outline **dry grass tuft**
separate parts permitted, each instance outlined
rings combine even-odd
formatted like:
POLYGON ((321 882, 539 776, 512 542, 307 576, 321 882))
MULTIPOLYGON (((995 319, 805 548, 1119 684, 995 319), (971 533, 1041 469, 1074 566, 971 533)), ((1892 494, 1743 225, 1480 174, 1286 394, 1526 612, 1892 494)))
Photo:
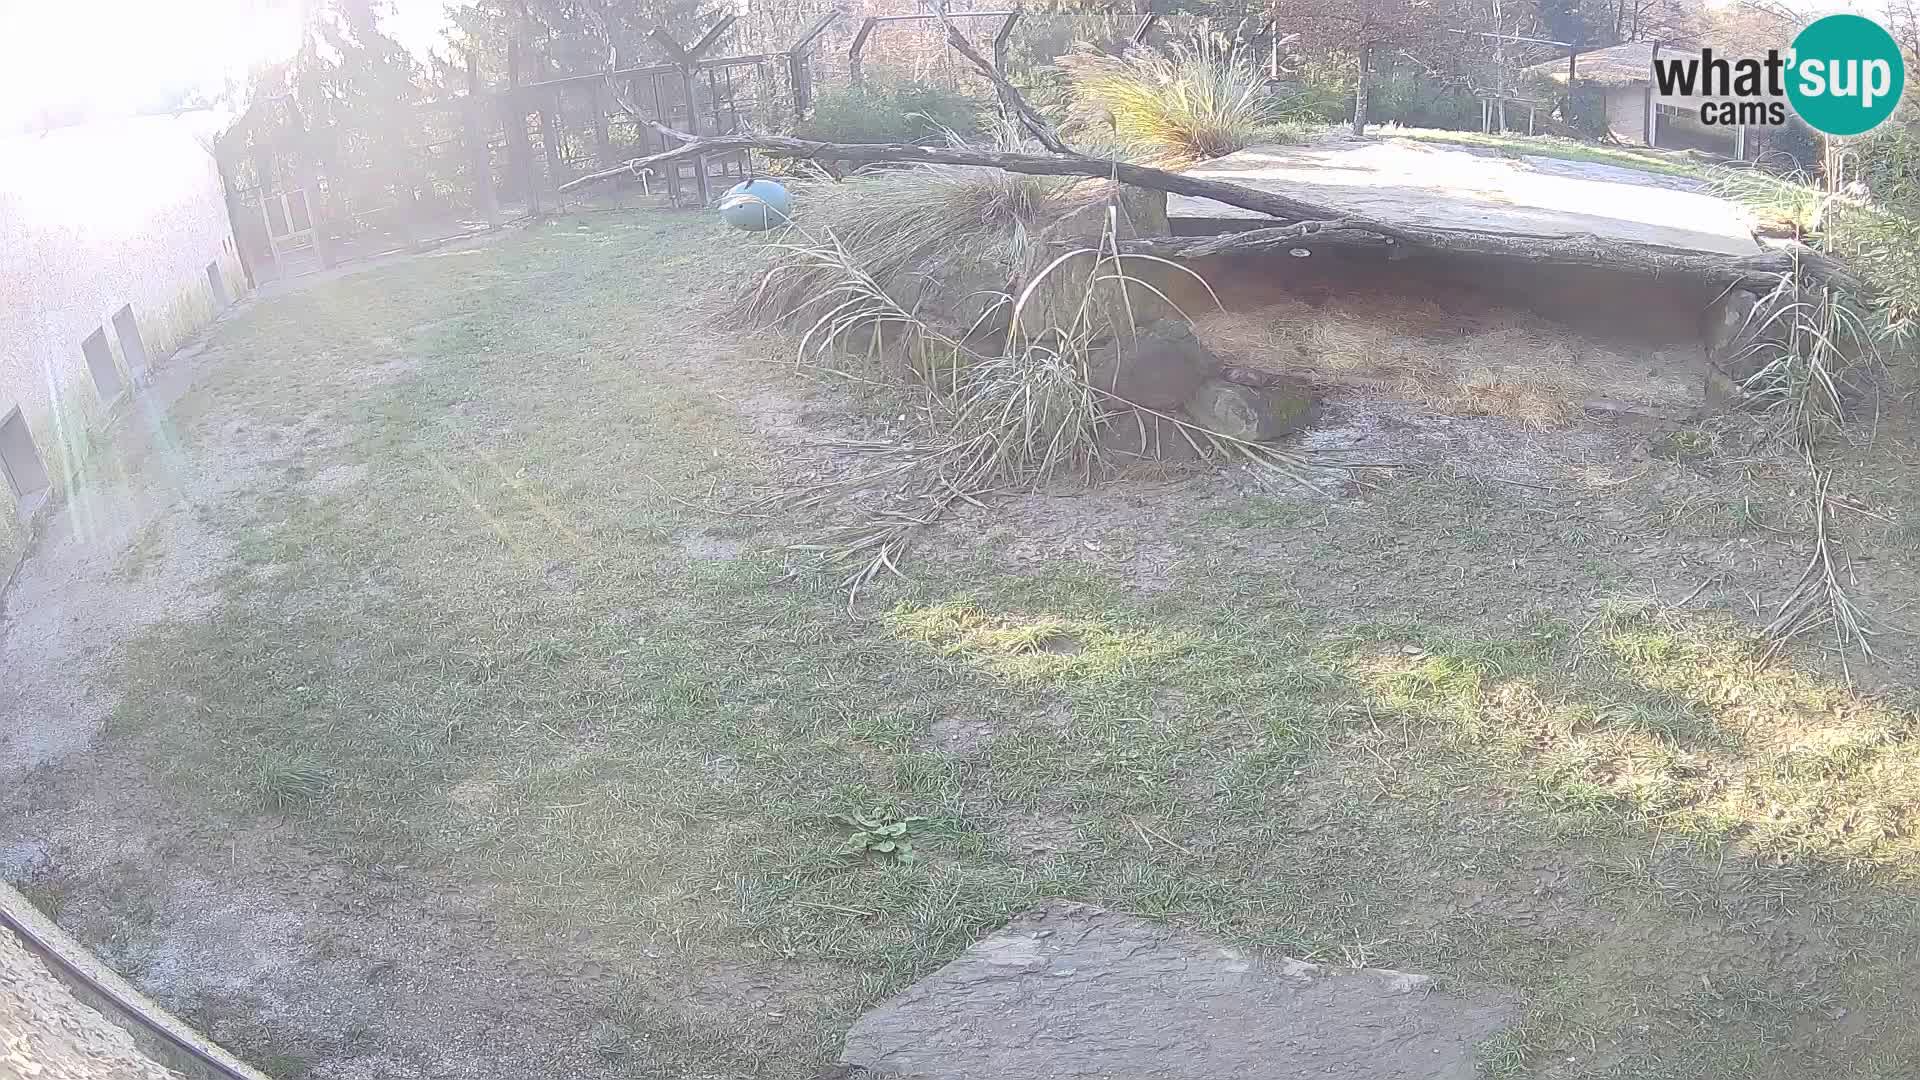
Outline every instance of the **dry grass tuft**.
MULTIPOLYGON (((1026 278, 1017 296, 1001 293, 992 305, 1006 308, 1005 328, 973 344, 903 305, 835 239, 813 236, 780 246, 788 263, 825 282, 826 292, 805 304, 799 364, 861 378, 836 366, 849 346, 866 339, 870 359, 904 353, 906 386, 924 395, 922 437, 908 444, 878 443, 849 446, 882 462, 872 470, 775 496, 763 504, 791 508, 818 506, 885 487, 896 501, 794 548, 842 576, 851 606, 863 587, 884 572, 901 576, 899 564, 913 536, 959 503, 976 504, 1001 491, 1034 489, 1068 477, 1085 482, 1105 472, 1106 436, 1116 425, 1158 419, 1199 451, 1251 466, 1257 473, 1315 486, 1309 461, 1297 453, 1211 433, 1180 417, 1146 409, 1099 386, 1092 372, 1097 353, 1113 326, 1102 298, 1110 288, 1121 298, 1126 325, 1132 325, 1131 293, 1160 290, 1131 271, 1146 262, 1192 273, 1167 260, 1117 251, 1117 206, 1109 205, 1098 246, 1061 252, 1026 278)), ((902 369, 880 365, 880 377, 902 377, 902 369)))
MULTIPOLYGON (((1046 177, 959 166, 919 166, 866 171, 842 181, 805 182, 795 186, 796 215, 806 224, 804 239, 789 233, 768 248, 769 260, 749 277, 735 301, 734 314, 747 325, 761 327, 791 324, 821 310, 822 299, 835 296, 851 267, 906 309, 964 327, 997 303, 1013 281, 1021 279, 1040 255, 1028 241, 1047 222, 1102 195, 1101 185, 1070 177, 1046 177), (835 261, 792 257, 827 243, 840 249, 835 261)), ((1001 130, 994 148, 1013 151, 1022 147, 1015 133, 1001 130)))
POLYGON ((1176 44, 1170 55, 1136 49, 1119 58, 1082 46, 1058 61, 1072 94, 1074 127, 1096 141, 1113 140, 1122 156, 1169 165, 1188 164, 1232 153, 1264 139, 1288 136, 1280 127, 1278 110, 1255 63, 1227 44, 1205 37, 1192 44, 1176 44))
POLYGON ((1150 665, 1169 660, 1187 645, 1178 636, 1159 631, 1121 628, 1102 621, 1049 614, 1033 616, 997 616, 966 600, 924 607, 898 607, 886 616, 886 622, 900 636, 933 648, 939 656, 969 660, 1002 675, 1021 681, 1067 678, 1109 677, 1143 671, 1150 665))

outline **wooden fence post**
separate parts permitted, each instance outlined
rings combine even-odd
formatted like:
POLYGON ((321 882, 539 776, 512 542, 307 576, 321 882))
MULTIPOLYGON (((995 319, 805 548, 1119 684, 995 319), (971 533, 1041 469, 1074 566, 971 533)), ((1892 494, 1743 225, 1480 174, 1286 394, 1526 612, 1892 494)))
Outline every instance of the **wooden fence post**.
POLYGON ((812 104, 813 84, 810 55, 811 45, 824 30, 843 13, 836 7, 820 16, 801 33, 787 52, 788 72, 794 95, 795 120, 803 120, 812 104))
POLYGON ((794 101, 794 121, 804 121, 811 104, 812 95, 811 68, 807 53, 800 50, 792 50, 787 55, 788 73, 794 101))
MULTIPOLYGON (((690 63, 681 68, 683 92, 688 111, 688 133, 698 137, 702 134, 698 103, 698 86, 696 76, 697 68, 690 63)), ((709 180, 705 155, 695 155, 693 159, 696 185, 701 208, 707 206, 710 201, 709 180)))
MULTIPOLYGON (((651 36, 662 45, 680 69, 682 86, 688 112, 687 133, 699 137, 702 133, 699 112, 697 75, 700 57, 715 45, 723 35, 737 21, 738 15, 728 14, 715 24, 692 47, 683 47, 662 29, 655 29, 651 36)), ((693 159, 696 183, 701 206, 705 207, 712 201, 705 155, 696 155, 693 159)))
POLYGON ((849 71, 850 83, 854 86, 860 86, 863 81, 863 56, 865 45, 880 20, 876 17, 869 17, 862 24, 855 36, 849 50, 849 71))
POLYGON ((604 88, 599 82, 588 85, 588 101, 591 112, 591 123, 594 142, 595 162, 602 167, 609 167, 618 162, 611 145, 604 100, 604 88))
MULTIPOLYGON (((1577 65, 1579 46, 1577 42, 1569 46, 1567 81, 1567 96, 1565 110, 1565 119, 1570 126, 1576 125, 1577 96, 1576 91, 1577 65)), ((1580 37, 1585 35, 1576 34, 1568 36, 1580 37)))

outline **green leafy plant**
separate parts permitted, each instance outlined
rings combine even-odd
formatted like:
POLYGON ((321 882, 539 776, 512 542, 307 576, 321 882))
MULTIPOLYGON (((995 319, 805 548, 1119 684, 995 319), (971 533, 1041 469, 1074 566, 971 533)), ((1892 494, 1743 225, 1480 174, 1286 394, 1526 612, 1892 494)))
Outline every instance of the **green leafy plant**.
POLYGON ((920 816, 888 817, 877 807, 870 811, 835 814, 831 819, 854 830, 843 845, 845 853, 852 856, 875 857, 906 863, 914 862, 915 857, 909 837, 915 826, 928 820, 920 816))
POLYGON ((980 100, 945 88, 913 80, 890 80, 871 74, 863 85, 822 92, 815 102, 810 116, 795 128, 800 137, 841 142, 902 142, 942 146, 953 132, 969 137, 982 131, 985 114, 980 100))

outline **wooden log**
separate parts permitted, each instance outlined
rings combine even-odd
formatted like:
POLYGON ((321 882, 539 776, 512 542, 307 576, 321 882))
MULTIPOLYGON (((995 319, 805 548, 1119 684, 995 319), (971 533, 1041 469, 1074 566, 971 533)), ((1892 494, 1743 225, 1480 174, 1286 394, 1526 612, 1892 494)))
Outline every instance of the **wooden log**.
POLYGON ((1398 227, 1350 214, 1341 214, 1314 203, 1282 194, 1125 162, 1086 157, 1076 154, 1023 154, 948 147, 939 148, 897 143, 834 143, 790 137, 746 133, 703 137, 656 154, 633 160, 617 168, 587 174, 564 185, 567 190, 616 178, 633 169, 649 167, 689 157, 752 148, 774 156, 805 160, 832 160, 858 164, 879 163, 945 164, 996 168, 1028 174, 1104 178, 1151 189, 1212 199, 1293 222, 1342 217, 1354 225, 1389 236, 1401 231, 1398 227))

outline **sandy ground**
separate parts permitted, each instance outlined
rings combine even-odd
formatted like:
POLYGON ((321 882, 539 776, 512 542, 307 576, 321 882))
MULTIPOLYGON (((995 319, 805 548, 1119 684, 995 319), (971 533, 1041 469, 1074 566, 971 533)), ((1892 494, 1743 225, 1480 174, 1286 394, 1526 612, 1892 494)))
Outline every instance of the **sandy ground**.
MULTIPOLYGON (((1732 203, 1697 190, 1683 190, 1668 178, 1603 164, 1524 157, 1511 158, 1401 139, 1363 140, 1335 136, 1305 146, 1256 146, 1188 170, 1192 175, 1275 190, 1341 210, 1400 224, 1531 235, 1567 235, 1590 233, 1601 238, 1685 250, 1741 255, 1760 254, 1743 212, 1732 203)), ((1264 218, 1260 214, 1201 198, 1170 195, 1167 214, 1173 223, 1264 218)))
POLYGON ((0 928, 0 1075, 28 1080, 177 1080, 177 1075, 140 1054, 129 1035, 81 1002, 10 932, 0 928))

